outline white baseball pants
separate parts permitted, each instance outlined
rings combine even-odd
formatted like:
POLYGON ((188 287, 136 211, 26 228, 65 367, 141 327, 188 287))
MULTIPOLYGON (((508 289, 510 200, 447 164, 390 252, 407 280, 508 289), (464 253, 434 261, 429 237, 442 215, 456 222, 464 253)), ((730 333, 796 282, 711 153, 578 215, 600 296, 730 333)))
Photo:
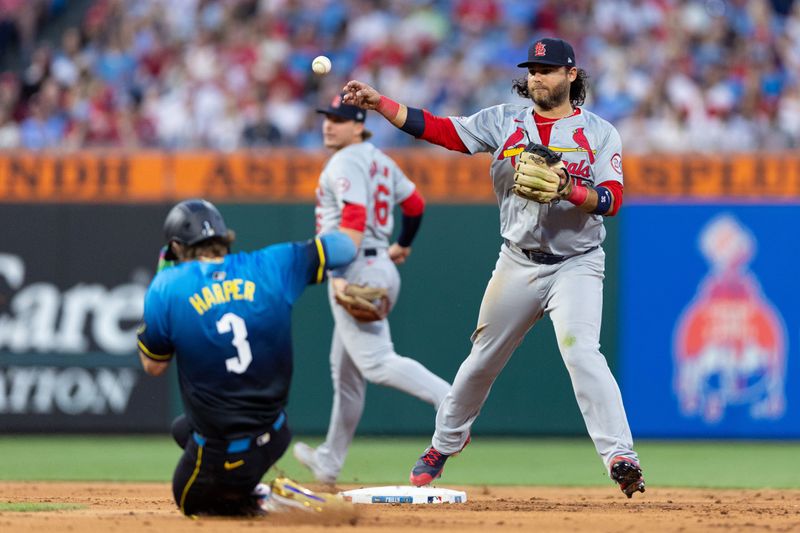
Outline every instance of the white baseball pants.
POLYGON ((620 454, 637 460, 619 389, 604 357, 599 350, 605 254, 601 248, 554 265, 537 264, 518 251, 503 244, 495 269, 486 289, 480 309, 477 327, 471 338, 473 344, 471 352, 459 368, 452 387, 439 408, 432 445, 443 454, 453 454, 462 448, 496 378, 532 326, 546 313, 550 315, 562 357, 569 373, 576 398, 590 436, 606 468, 613 457, 620 454))
MULTIPOLYGON (((329 283, 329 298, 335 324, 330 354, 331 372, 334 392, 331 416, 325 442, 317 448, 315 458, 322 469, 333 477, 337 477, 343 465, 350 445, 363 412, 367 382, 391 387, 438 407, 450 388, 449 383, 434 374, 417 361, 395 353, 388 320, 364 323, 357 321, 335 302, 332 287, 329 283)), ((396 266, 388 257, 386 250, 378 250, 378 256, 365 257, 361 254, 348 268, 345 276, 348 282, 388 288, 392 306, 397 300, 400 287, 400 278, 396 266)))

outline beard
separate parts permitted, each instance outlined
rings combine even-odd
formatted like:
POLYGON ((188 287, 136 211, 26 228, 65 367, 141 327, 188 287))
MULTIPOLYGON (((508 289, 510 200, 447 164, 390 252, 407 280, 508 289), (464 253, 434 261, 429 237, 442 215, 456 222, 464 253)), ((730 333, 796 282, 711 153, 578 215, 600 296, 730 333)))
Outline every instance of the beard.
POLYGON ((551 90, 537 93, 533 89, 529 88, 529 92, 534 103, 543 110, 547 111, 562 105, 569 95, 570 83, 568 79, 564 79, 562 83, 559 84, 551 90))

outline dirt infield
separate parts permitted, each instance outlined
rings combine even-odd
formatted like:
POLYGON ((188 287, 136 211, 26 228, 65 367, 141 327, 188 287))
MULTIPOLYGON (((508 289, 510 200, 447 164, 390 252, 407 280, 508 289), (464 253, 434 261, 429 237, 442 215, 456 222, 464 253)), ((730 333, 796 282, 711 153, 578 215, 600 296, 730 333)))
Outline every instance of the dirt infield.
POLYGON ((0 485, 0 502, 70 503, 87 506, 77 510, 29 512, 0 512, 0 532, 55 532, 192 532, 196 533, 254 531, 264 527, 272 530, 307 532, 341 530, 387 533, 397 531, 492 531, 496 530, 593 532, 606 531, 800 531, 800 491, 758 490, 709 490, 649 488, 647 493, 628 500, 612 486, 600 488, 506 487, 453 487, 468 491, 469 503, 459 505, 383 505, 357 506, 356 514, 325 517, 314 515, 271 517, 251 520, 189 519, 180 515, 172 503, 168 484, 5 482, 0 485))

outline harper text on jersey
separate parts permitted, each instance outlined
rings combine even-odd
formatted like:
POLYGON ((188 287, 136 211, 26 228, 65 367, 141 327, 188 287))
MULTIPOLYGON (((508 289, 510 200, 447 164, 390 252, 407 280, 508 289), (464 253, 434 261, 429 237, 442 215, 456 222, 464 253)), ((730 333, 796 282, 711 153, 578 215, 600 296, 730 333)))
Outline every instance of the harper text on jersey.
POLYGON ((256 285, 254 282, 237 278, 231 280, 227 280, 220 283, 213 283, 202 288, 200 292, 193 294, 189 299, 189 303, 192 305, 199 315, 203 315, 208 309, 214 305, 230 302, 232 300, 242 300, 253 301, 256 285))

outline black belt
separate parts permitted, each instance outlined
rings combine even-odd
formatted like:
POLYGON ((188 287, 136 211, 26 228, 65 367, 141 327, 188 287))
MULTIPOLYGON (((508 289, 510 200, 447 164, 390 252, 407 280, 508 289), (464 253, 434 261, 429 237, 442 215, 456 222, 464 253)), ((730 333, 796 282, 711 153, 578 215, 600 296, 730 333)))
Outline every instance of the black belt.
POLYGON ((378 250, 374 248, 366 248, 368 249, 363 249, 363 255, 366 256, 377 256, 378 250))
MULTIPOLYGON (((598 248, 597 245, 577 254, 570 256, 565 256, 553 254, 540 250, 524 249, 516 245, 513 246, 526 256, 530 260, 539 264, 554 265, 562 262, 568 258, 586 254, 598 248)), ((504 239, 507 246, 511 247, 512 243, 508 240, 504 239)))

